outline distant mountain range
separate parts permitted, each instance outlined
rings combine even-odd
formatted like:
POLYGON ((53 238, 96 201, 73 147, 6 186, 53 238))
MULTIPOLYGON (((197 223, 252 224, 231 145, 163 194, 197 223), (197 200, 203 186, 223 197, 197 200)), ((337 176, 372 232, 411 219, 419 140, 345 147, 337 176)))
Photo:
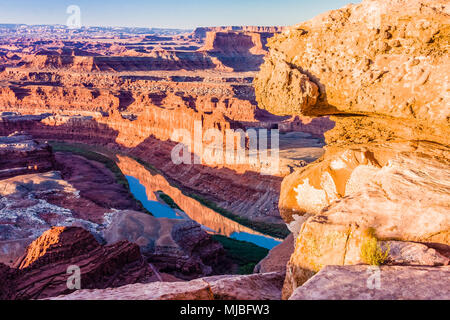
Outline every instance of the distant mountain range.
POLYGON ((121 35, 122 34, 147 34, 170 35, 174 35, 192 32, 192 29, 181 29, 159 28, 124 27, 102 27, 96 26, 82 27, 78 29, 71 29, 64 25, 37 25, 15 24, 0 24, 0 33, 27 33, 27 34, 36 32, 53 32, 73 34, 78 34, 83 33, 88 34, 105 33, 121 35))

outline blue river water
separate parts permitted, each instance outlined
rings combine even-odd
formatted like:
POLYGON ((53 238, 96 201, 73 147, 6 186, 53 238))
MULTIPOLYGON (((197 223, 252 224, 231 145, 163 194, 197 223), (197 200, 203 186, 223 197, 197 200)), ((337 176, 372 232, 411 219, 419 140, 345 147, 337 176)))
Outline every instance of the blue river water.
POLYGON ((145 186, 141 184, 137 178, 130 176, 125 176, 129 184, 130 190, 136 199, 140 201, 145 208, 152 213, 155 217, 159 218, 164 217, 174 219, 182 219, 182 217, 180 216, 170 207, 157 201, 150 200, 148 199, 145 186))
MULTIPOLYGON (((127 175, 126 178, 128 181, 131 193, 133 194, 135 198, 141 202, 143 206, 155 216, 159 218, 164 217, 174 219, 183 219, 183 217, 179 215, 169 206, 153 200, 149 200, 147 196, 146 187, 140 183, 138 179, 132 176, 127 175)), ((270 237, 266 237, 261 235, 256 235, 244 232, 235 232, 230 235, 230 239, 231 238, 238 240, 250 242, 264 248, 271 249, 280 243, 280 242, 270 237)))

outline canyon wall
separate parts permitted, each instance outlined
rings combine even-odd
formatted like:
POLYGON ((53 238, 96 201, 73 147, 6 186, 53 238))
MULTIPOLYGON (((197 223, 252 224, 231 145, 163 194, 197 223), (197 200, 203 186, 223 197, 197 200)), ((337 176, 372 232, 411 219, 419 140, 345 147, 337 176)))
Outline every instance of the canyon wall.
POLYGON ((17 133, 6 137, 0 137, 0 179, 12 177, 16 175, 39 172, 45 172, 55 168, 55 160, 51 148, 47 145, 35 141, 30 137, 17 133))
MULTIPOLYGON (((320 160, 287 176, 282 184, 279 206, 281 215, 296 237, 295 250, 288 264, 283 297, 288 298, 294 290, 326 265, 351 265, 365 262, 361 256, 363 244, 372 239, 380 241, 395 240, 401 243, 419 242, 448 256, 450 241, 450 170, 450 122, 449 70, 450 8, 447 1, 437 0, 366 0, 361 3, 325 13, 311 20, 292 27, 269 41, 270 53, 254 82, 259 106, 279 115, 331 116, 337 126, 325 134, 327 145, 326 152, 320 160)), ((401 263, 392 258, 390 264, 401 263)))

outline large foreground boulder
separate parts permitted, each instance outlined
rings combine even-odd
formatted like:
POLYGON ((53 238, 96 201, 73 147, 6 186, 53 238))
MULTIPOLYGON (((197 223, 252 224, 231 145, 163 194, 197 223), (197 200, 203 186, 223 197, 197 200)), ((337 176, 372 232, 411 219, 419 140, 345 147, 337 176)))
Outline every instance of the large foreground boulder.
POLYGON ((438 267, 440 268, 426 267, 384 266, 379 268, 371 266, 327 266, 303 285, 295 290, 290 300, 450 300, 450 267, 438 267))
POLYGON ((257 274, 240 276, 238 275, 230 275, 210 277, 198 279, 187 282, 176 282, 168 283, 158 282, 146 284, 136 284, 115 288, 103 290, 80 290, 69 295, 52 298, 54 300, 164 300, 279 300, 281 297, 281 290, 285 274, 273 272, 274 273, 257 274))

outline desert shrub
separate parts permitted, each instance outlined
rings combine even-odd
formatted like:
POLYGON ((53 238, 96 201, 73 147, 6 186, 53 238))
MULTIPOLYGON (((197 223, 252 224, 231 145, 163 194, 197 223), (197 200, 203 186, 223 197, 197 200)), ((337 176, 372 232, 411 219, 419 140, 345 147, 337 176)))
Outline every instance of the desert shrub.
POLYGON ((361 246, 360 256, 363 262, 367 264, 372 265, 378 266, 384 264, 387 260, 390 250, 389 245, 384 251, 380 246, 378 241, 374 234, 375 234, 373 229, 369 228, 366 233, 365 238, 361 246))

